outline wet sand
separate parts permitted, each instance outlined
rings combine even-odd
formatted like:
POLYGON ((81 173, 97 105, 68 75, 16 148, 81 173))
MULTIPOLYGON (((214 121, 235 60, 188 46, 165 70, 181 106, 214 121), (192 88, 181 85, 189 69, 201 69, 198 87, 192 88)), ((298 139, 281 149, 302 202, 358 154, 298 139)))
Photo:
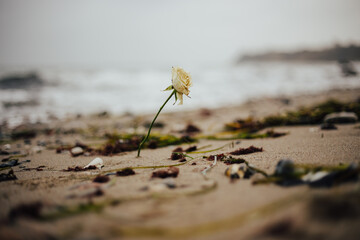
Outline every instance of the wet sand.
MULTIPOLYGON (((93 146, 100 146, 105 140, 97 137, 106 132, 131 133, 135 131, 143 133, 147 130, 142 123, 152 120, 153 115, 138 116, 124 115, 103 117, 91 116, 54 121, 43 127, 82 130, 72 134, 41 134, 31 140, 30 156, 18 157, 19 161, 32 160, 12 168, 18 180, 0 182, 0 216, 1 222, 0 239, 26 239, 30 236, 37 239, 156 239, 160 238, 197 239, 335 239, 343 238, 354 239, 359 235, 360 212, 357 204, 353 204, 352 199, 360 199, 359 182, 352 182, 329 188, 314 189, 305 185, 284 187, 273 184, 253 184, 253 179, 230 180, 224 173, 228 166, 219 160, 205 175, 201 172, 214 162, 206 160, 203 156, 230 152, 236 149, 252 146, 261 147, 264 151, 242 156, 247 162, 269 174, 274 172, 277 162, 282 159, 291 159, 297 164, 304 164, 337 166, 341 164, 360 163, 360 124, 337 125, 338 129, 330 131, 320 130, 319 125, 273 127, 273 131, 289 133, 283 137, 273 138, 229 140, 212 140, 202 139, 195 143, 181 145, 185 148, 195 145, 205 151, 221 148, 215 151, 191 154, 184 163, 169 159, 176 146, 142 150, 140 159, 136 157, 136 151, 122 153, 111 156, 84 156, 72 157, 68 151, 58 154, 53 147, 58 139, 73 146, 77 141, 93 146), (41 217, 48 216, 45 220, 33 216, 29 218, 17 215, 9 221, 9 212, 20 204, 42 203, 41 217), (108 183, 91 183, 97 175, 116 171, 128 167, 134 168, 135 175, 120 177, 111 175, 108 183), (153 172, 160 169, 152 166, 178 165, 179 175, 175 178, 151 178, 153 172), (103 158, 104 169, 78 172, 63 172, 69 167, 84 166, 97 157, 103 158), (33 148, 40 142, 48 142, 39 153, 33 148), (102 196, 85 196, 97 189, 101 188, 102 196), (163 183, 176 187, 167 189, 163 183), (35 170, 40 166, 44 166, 42 171, 35 170), (332 218, 331 211, 338 217, 332 218), (23 165, 30 169, 25 172, 23 165), (59 211, 65 208, 69 211, 59 211)), ((300 106, 309 106, 331 98, 343 101, 356 101, 360 95, 360 89, 347 90, 336 90, 315 95, 257 99, 238 106, 230 106, 219 109, 201 110, 161 114, 157 122, 165 122, 165 127, 153 129, 153 133, 170 134, 176 135, 190 123, 200 128, 203 134, 213 134, 222 130, 225 123, 241 118, 251 117, 258 119, 268 115, 296 109, 300 106)), ((25 145, 22 139, 11 143, 11 150, 25 152, 25 145)), ((0 172, 7 173, 8 169, 0 172)), ((190 100, 184 104, 191 104, 190 100)))

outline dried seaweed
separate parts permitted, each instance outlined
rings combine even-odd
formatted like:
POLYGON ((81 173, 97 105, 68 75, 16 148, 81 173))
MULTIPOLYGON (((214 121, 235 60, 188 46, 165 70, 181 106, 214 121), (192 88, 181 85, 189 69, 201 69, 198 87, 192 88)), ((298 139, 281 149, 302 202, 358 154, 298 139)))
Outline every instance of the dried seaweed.
POLYGON ((354 112, 359 118, 360 114, 360 102, 352 102, 344 103, 334 100, 328 100, 328 101, 309 107, 303 107, 296 111, 290 111, 284 114, 280 115, 272 115, 267 117, 262 121, 263 125, 267 127, 271 126, 292 125, 318 124, 322 123, 323 120, 326 115, 331 113, 344 111, 349 112, 354 112))
POLYGON ((21 163, 18 163, 18 159, 11 159, 9 160, 4 163, 0 164, 0 170, 6 169, 12 167, 19 165, 21 163))
POLYGON ((223 159, 223 163, 227 164, 225 165, 238 164, 244 163, 247 161, 244 159, 238 159, 230 157, 226 158, 224 161, 223 159))
POLYGON ((116 176, 126 176, 135 175, 135 171, 131 168, 126 168, 122 170, 116 172, 116 176))
POLYGON ((231 131, 236 131, 240 130, 244 132, 253 133, 258 131, 264 128, 264 126, 261 122, 257 121, 256 121, 252 118, 249 118, 245 119, 241 119, 234 121, 235 122, 225 124, 225 129, 231 131))
POLYGON ((171 177, 176 178, 178 176, 179 172, 179 168, 173 167, 169 167, 168 169, 155 171, 153 172, 151 177, 154 178, 166 178, 171 177))
POLYGON ((198 133, 202 131, 196 126, 192 124, 188 124, 186 128, 182 131, 180 132, 191 134, 198 133))
POLYGON ((211 155, 205 159, 209 161, 214 161, 215 160, 215 156, 216 156, 218 161, 220 161, 226 158, 225 154, 222 153, 222 154, 215 155, 211 155))
MULTIPOLYGON (((105 135, 108 139, 107 143, 97 152, 101 154, 106 156, 129 151, 137 150, 141 141, 145 137, 141 135, 129 134, 122 135, 116 134, 109 135, 105 135)), ((180 138, 170 135, 160 135, 154 134, 150 136, 148 142, 144 144, 144 148, 158 148, 167 146, 172 145, 178 145, 178 144, 194 142, 195 140, 188 136, 184 136, 180 138)))
MULTIPOLYGON (((235 131, 231 131, 233 132, 221 132, 214 135, 204 136, 199 137, 211 140, 227 140, 246 139, 255 139, 272 137, 277 136, 278 133, 274 134, 274 132, 268 132, 260 134, 258 133, 241 132, 235 131)), ((281 136, 286 135, 286 133, 281 133, 281 136)))
POLYGON ((170 160, 175 160, 184 159, 183 150, 181 147, 179 147, 173 150, 170 158, 172 159, 170 160))
POLYGON ((197 150, 197 146, 192 146, 190 147, 186 149, 185 148, 185 152, 189 153, 192 152, 196 151, 197 150))
POLYGON ((96 176, 93 180, 93 182, 100 183, 105 183, 109 181, 110 181, 110 177, 108 176, 103 175, 100 175, 96 176))
POLYGON ((239 148, 239 149, 229 153, 232 155, 244 155, 253 153, 258 152, 262 152, 263 150, 263 148, 259 148, 254 146, 251 146, 247 148, 239 148))
POLYGON ((90 165, 89 167, 85 168, 80 166, 72 167, 68 167, 68 168, 63 170, 63 171, 67 171, 67 172, 71 171, 75 172, 84 171, 91 170, 95 170, 98 168, 94 165, 90 165))

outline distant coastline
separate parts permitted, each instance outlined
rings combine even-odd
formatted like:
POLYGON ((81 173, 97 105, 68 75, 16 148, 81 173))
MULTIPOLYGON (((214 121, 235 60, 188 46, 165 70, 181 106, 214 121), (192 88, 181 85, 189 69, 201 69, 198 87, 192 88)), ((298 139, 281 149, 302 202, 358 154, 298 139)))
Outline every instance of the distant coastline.
POLYGON ((336 45, 332 47, 324 49, 316 50, 305 50, 290 52, 281 52, 273 51, 260 54, 247 54, 242 56, 237 62, 260 61, 360 61, 360 45, 352 45, 354 44, 347 46, 336 45))

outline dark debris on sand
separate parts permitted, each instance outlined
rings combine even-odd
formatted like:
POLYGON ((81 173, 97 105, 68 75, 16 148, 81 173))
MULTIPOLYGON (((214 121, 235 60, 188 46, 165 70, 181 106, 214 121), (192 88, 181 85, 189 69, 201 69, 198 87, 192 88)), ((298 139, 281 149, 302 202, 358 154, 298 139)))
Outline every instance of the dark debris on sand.
POLYGON ((43 208, 43 204, 41 202, 37 201, 37 202, 22 204, 19 205, 11 209, 9 213, 8 217, 10 220, 14 220, 20 217, 23 217, 36 219, 40 218, 41 210, 43 208))
POLYGON ((188 152, 193 152, 197 150, 197 146, 192 146, 190 147, 186 149, 185 148, 185 152, 190 153, 188 152))
POLYGON ((85 168, 80 166, 72 167, 67 167, 69 168, 62 170, 65 171, 69 172, 72 171, 76 172, 83 171, 91 170, 95 170, 98 168, 94 165, 90 165, 89 167, 85 168))
POLYGON ((183 154, 184 150, 180 147, 176 148, 173 150, 170 158, 172 159, 170 160, 180 160, 184 159, 184 155, 183 154))
POLYGON ((179 168, 175 167, 169 167, 168 169, 155 171, 153 172, 151 177, 154 178, 166 178, 171 177, 176 178, 178 176, 179 172, 179 168))
POLYGON ((131 168, 126 168, 122 170, 116 172, 116 176, 126 176, 135 175, 135 171, 131 168))
POLYGON ((209 158, 208 156, 206 160, 210 161, 214 161, 215 160, 215 156, 218 158, 216 159, 220 161, 226 158, 225 154, 221 153, 223 154, 214 155, 210 155, 209 158))
POLYGON ((231 157, 226 159, 222 162, 225 163, 226 165, 237 164, 245 163, 247 161, 244 159, 239 159, 231 158, 231 157))
POLYGON ((188 124, 186 128, 180 132, 190 134, 192 134, 201 132, 201 130, 196 126, 192 124, 188 124))
POLYGON ((110 181, 110 177, 109 176, 100 175, 96 176, 93 180, 93 182, 100 183, 105 183, 110 181))
POLYGON ((253 153, 258 152, 262 152, 263 150, 263 148, 253 147, 255 146, 251 146, 247 148, 239 148, 239 149, 229 153, 232 155, 244 155, 253 153))
POLYGON ((13 170, 11 169, 7 174, 3 173, 0 174, 0 182, 5 181, 15 180, 17 179, 16 175, 15 175, 13 170))

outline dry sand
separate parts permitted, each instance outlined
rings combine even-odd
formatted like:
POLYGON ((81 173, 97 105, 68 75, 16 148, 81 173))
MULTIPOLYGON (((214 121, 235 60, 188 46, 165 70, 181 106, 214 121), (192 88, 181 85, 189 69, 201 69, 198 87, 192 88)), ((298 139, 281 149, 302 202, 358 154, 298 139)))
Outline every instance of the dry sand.
MULTIPOLYGON (((253 185, 251 180, 240 180, 232 182, 224 174, 227 165, 219 161, 204 177, 200 172, 213 163, 202 158, 205 155, 227 153, 240 147, 248 147, 252 145, 262 147, 265 151, 242 156, 251 164, 269 174, 273 173, 279 159, 291 159, 298 164, 306 164, 338 166, 339 164, 360 163, 360 131, 359 124, 338 125, 338 130, 330 131, 323 131, 317 126, 275 127, 275 131, 289 133, 284 137, 247 140, 221 141, 201 140, 195 144, 199 147, 207 146, 204 151, 226 146, 219 150, 208 153, 190 154, 194 159, 187 158, 188 162, 178 167, 180 172, 177 178, 165 179, 151 179, 151 173, 158 169, 135 169, 136 175, 124 177, 111 176, 111 182, 100 184, 105 195, 89 198, 82 196, 94 190, 93 178, 97 175, 127 167, 171 165, 180 163, 169 159, 174 146, 155 149, 144 149, 138 159, 135 151, 109 156, 101 156, 105 166, 102 170, 79 172, 68 172, 60 171, 70 166, 84 166, 97 156, 83 156, 73 157, 68 153, 56 154, 55 150, 45 148, 39 153, 32 153, 28 156, 19 158, 19 162, 28 159, 32 161, 13 167, 17 180, 0 182, 0 221, 0 239, 156 239, 161 238, 198 239, 356 239, 360 236, 359 222, 360 183, 355 182, 329 188, 312 189, 307 186, 283 187, 273 184, 253 185), (38 201, 44 205, 42 213, 48 216, 60 209, 53 206, 77 208, 82 204, 92 203, 103 208, 96 212, 77 213, 70 216, 61 216, 53 220, 43 220, 19 217, 12 221, 8 219, 9 212, 21 204, 33 203, 38 201), (164 181, 177 185, 172 189, 155 189, 164 181), (44 164, 44 171, 24 171, 24 165, 28 168, 36 168, 44 164), (151 190, 141 190, 148 186, 151 190), (355 216, 346 213, 356 212, 355 216)), ((257 118, 283 111, 296 109, 300 106, 318 103, 331 97, 343 101, 355 101, 360 95, 360 89, 332 91, 315 95, 306 95, 291 97, 257 99, 242 105, 210 110, 209 117, 204 110, 161 114, 158 121, 166 123, 164 129, 154 129, 153 132, 175 134, 189 123, 199 126, 203 133, 210 134, 220 131, 226 122, 250 116, 257 118)), ((94 116, 55 121, 46 126, 50 128, 85 129, 86 133, 61 135, 40 135, 32 140, 32 147, 36 146, 37 141, 48 141, 53 143, 58 139, 73 145, 77 141, 88 144, 102 144, 102 139, 89 138, 89 132, 95 132, 99 135, 106 131, 129 132, 134 131, 133 126, 152 119, 153 115, 141 116, 124 115, 119 117, 112 116, 99 118, 94 116)), ((12 150, 25 150, 23 140, 12 143, 12 150)), ((139 127, 136 131, 145 132, 147 128, 139 127)))

